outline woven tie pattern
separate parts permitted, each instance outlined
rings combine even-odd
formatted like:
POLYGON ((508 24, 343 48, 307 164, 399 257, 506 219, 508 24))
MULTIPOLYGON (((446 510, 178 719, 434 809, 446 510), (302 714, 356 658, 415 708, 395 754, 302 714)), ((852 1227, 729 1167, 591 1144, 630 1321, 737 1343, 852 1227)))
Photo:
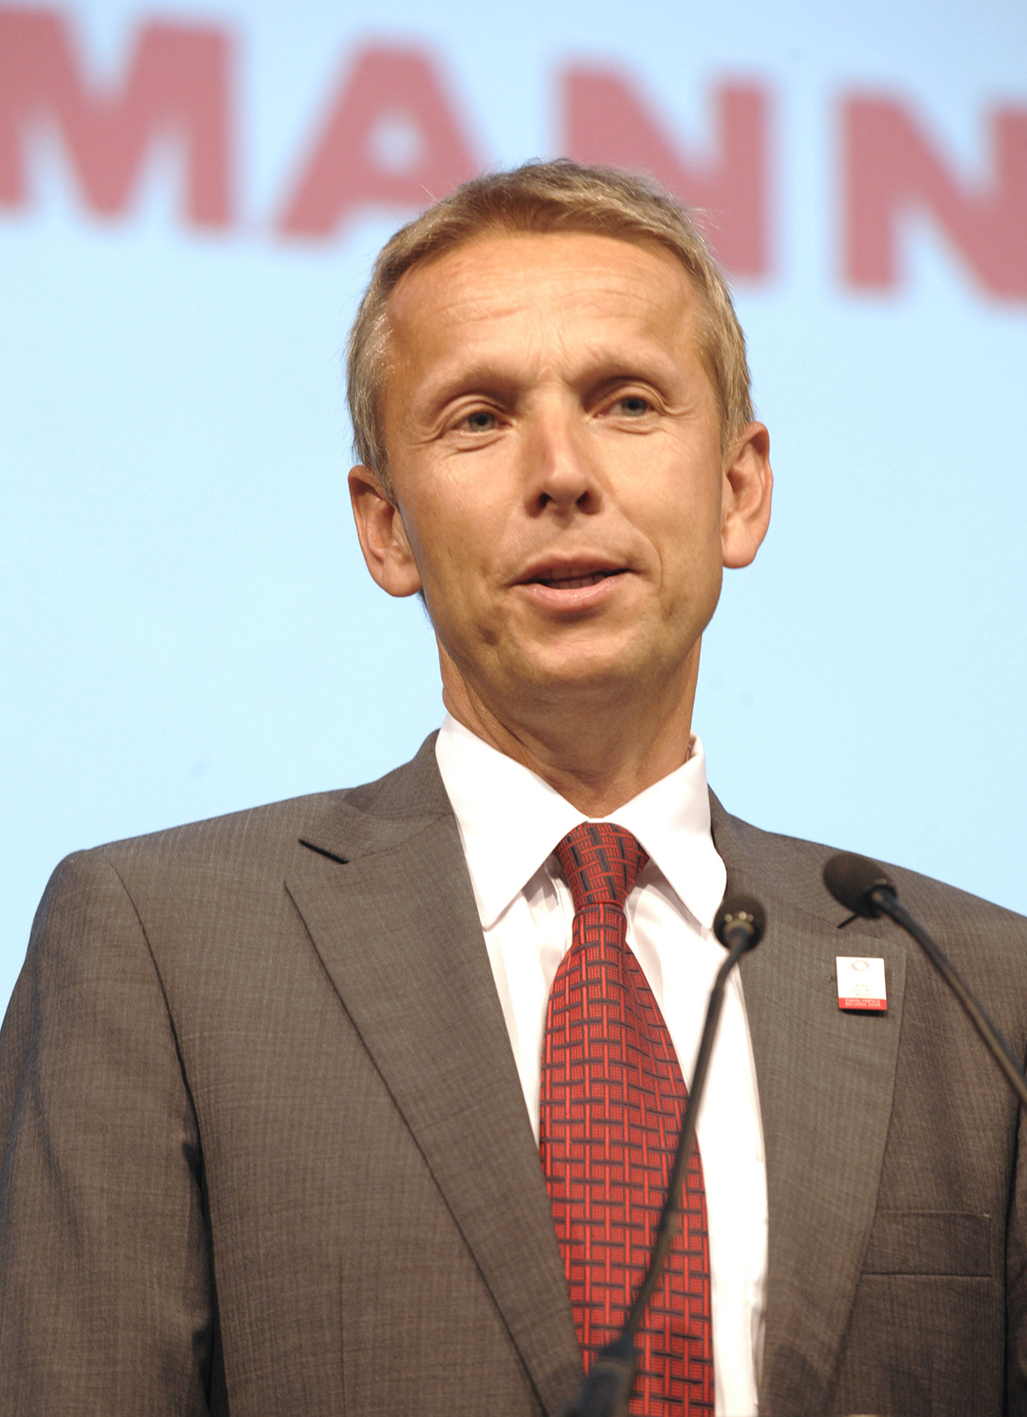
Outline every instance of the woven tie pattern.
MULTIPOLYGON (((618 1334, 645 1268, 665 1194, 687 1092, 669 1033, 645 976, 626 943, 624 903, 648 856, 631 833, 613 823, 582 823, 561 841, 555 851, 571 890, 575 910, 571 945, 556 974, 549 1001, 542 1062, 540 1121, 540 1152, 586 1369, 597 1351, 618 1334)), ((661 1285, 654 1295, 637 1339, 640 1366, 629 1411, 662 1417, 714 1412, 708 1237, 701 1165, 694 1148, 685 1183, 681 1222, 661 1285)))

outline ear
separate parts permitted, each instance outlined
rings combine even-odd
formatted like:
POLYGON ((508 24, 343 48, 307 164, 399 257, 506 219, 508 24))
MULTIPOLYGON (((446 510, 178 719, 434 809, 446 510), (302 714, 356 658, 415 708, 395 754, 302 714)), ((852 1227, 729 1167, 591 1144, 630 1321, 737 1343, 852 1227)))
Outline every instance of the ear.
POLYGON ((722 516, 722 561, 725 568, 741 568, 752 562, 766 534, 770 520, 773 478, 769 457, 769 432, 762 423, 751 422, 744 427, 729 446, 724 458, 722 516))
POLYGON ((372 577, 389 594, 398 597, 411 596, 421 589, 421 581, 399 509, 387 494, 374 471, 367 466, 359 465, 352 468, 348 478, 352 509, 363 556, 372 577))

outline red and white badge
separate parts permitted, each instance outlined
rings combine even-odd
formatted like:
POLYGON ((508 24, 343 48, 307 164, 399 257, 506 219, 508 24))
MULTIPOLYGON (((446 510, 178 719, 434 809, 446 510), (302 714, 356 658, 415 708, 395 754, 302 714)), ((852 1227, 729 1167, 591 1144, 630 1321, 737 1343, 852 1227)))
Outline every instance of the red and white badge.
POLYGON ((883 1011, 887 1008, 884 962, 883 958, 855 957, 836 957, 839 1008, 844 1010, 883 1011))

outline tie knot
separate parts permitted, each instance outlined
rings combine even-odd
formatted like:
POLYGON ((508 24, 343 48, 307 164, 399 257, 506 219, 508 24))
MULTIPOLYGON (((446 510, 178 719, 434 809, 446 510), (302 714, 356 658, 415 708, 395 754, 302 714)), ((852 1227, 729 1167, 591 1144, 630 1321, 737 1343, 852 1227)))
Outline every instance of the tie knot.
POLYGON ((639 873, 650 858, 632 833, 617 824, 604 822, 585 822, 576 827, 561 840, 554 850, 570 887, 576 914, 588 905, 611 904, 622 909, 639 873))

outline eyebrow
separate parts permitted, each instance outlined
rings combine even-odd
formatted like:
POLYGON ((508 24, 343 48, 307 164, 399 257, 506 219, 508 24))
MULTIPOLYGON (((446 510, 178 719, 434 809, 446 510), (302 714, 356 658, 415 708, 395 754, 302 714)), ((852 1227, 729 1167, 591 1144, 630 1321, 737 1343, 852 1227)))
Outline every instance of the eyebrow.
MULTIPOLYGON (((473 359, 466 366, 455 362, 452 369, 430 378, 423 389, 429 409, 436 409, 461 396, 475 393, 490 394, 508 402, 513 402, 524 388, 534 383, 533 379, 525 380, 520 374, 497 367, 496 357, 473 359)), ((637 379, 663 388, 675 376, 686 378, 685 371, 674 361, 655 352, 627 351, 612 348, 590 351, 579 380, 572 380, 572 384, 585 383, 589 388, 622 380, 637 379)))

